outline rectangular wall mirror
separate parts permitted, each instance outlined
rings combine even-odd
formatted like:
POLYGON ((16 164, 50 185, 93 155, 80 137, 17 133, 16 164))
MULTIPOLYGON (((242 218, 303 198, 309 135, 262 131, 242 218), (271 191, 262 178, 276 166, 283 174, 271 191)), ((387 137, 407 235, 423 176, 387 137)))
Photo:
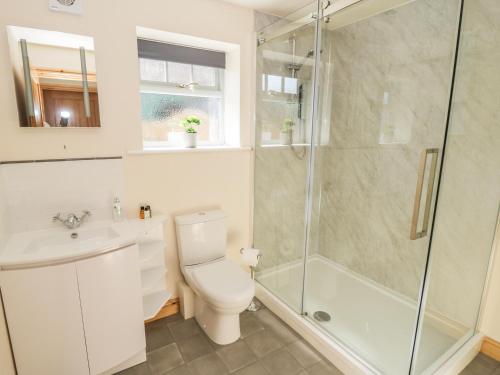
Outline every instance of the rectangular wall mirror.
POLYGON ((93 37, 14 26, 7 26, 7 33, 13 72, 20 125, 22 127, 100 127, 100 121, 93 37))

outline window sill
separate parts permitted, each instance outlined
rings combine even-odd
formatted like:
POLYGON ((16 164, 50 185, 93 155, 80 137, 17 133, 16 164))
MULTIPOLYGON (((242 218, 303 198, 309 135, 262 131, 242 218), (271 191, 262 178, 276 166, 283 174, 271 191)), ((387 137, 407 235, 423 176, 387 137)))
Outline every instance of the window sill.
POLYGON ((130 155, 160 154, 181 153, 196 153, 219 152, 227 152, 250 151, 254 149, 251 147, 244 147, 222 146, 200 146, 195 148, 178 148, 174 147, 168 148, 154 148, 139 150, 128 151, 129 156, 130 155))

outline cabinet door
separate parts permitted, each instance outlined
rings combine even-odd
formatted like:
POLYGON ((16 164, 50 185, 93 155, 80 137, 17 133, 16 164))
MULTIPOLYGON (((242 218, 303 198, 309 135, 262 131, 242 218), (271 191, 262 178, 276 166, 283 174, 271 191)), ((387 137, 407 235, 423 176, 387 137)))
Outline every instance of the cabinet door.
POLYGON ((89 374, 76 273, 74 263, 55 266, 20 270, 4 271, 0 272, 0 283, 8 325, 18 372, 19 375, 85 375, 89 374))
POLYGON ((141 289, 138 248, 134 245, 108 254, 77 262, 77 271, 90 370, 91 374, 99 374, 116 366, 138 353, 145 348, 145 341, 141 289))

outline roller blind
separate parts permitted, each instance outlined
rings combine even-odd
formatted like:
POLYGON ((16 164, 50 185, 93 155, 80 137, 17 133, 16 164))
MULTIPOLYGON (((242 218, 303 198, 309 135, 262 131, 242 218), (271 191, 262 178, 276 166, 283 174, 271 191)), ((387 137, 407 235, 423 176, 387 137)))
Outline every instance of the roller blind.
POLYGON ((174 62, 188 64, 205 66, 217 68, 225 68, 225 53, 223 52, 202 49, 178 45, 143 39, 138 38, 138 49, 139 57, 142 58, 174 62))

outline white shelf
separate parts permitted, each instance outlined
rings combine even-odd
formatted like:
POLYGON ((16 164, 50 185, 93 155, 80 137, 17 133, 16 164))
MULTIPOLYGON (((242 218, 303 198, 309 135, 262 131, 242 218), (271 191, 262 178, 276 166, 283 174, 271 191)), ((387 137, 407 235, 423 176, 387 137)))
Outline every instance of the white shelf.
POLYGON ((155 293, 153 293, 143 297, 144 320, 152 319, 156 315, 170 298, 172 294, 167 291, 163 290, 155 293))
MULTIPOLYGON (((142 290, 143 296, 157 290, 159 282, 163 279, 166 273, 166 268, 163 266, 153 268, 141 271, 141 280, 142 290)), ((164 284, 162 289, 164 289, 164 284)))
POLYGON ((165 247, 165 242, 161 240, 156 241, 138 242, 140 256, 141 270, 143 270, 161 265, 163 264, 163 257, 162 257, 165 247), (159 259, 162 263, 157 263, 159 259))

